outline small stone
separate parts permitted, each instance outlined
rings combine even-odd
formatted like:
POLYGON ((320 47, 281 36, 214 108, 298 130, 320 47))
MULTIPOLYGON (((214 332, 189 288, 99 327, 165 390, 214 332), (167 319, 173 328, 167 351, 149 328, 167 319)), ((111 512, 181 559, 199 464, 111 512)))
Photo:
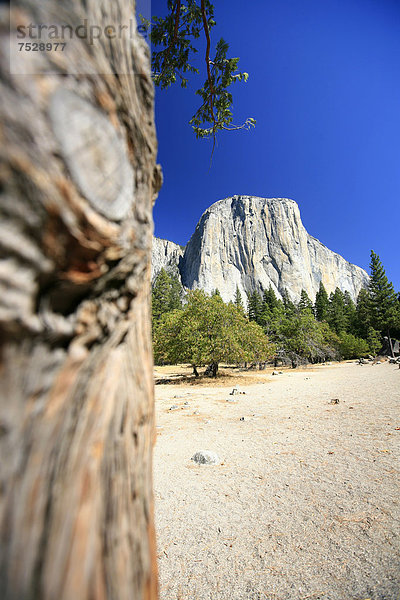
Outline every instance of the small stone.
POLYGON ((274 371, 273 370, 272 375, 277 376, 275 375, 279 375, 279 372, 278 371, 274 371))
POLYGON ((334 404, 339 404, 340 400, 336 398, 335 399, 331 399, 329 402, 329 404, 336 405, 334 404))
POLYGON ((191 459, 192 460, 198 464, 203 465, 207 465, 218 464, 220 461, 218 456, 215 452, 206 450, 202 451, 199 451, 194 454, 191 459))
POLYGON ((199 411, 197 411, 197 410, 193 412, 193 415, 197 415, 200 414, 199 411))
POLYGON ((171 411, 177 410, 180 408, 176 405, 172 405, 169 409, 171 411))
POLYGON ((236 403, 237 403, 237 399, 233 398, 229 398, 225 400, 227 401, 225 402, 236 403))
POLYGON ((240 421, 244 421, 246 419, 244 417, 240 417, 240 421))
POLYGON ((188 403, 190 402, 186 401, 185 400, 184 405, 188 406, 190 404, 188 403))

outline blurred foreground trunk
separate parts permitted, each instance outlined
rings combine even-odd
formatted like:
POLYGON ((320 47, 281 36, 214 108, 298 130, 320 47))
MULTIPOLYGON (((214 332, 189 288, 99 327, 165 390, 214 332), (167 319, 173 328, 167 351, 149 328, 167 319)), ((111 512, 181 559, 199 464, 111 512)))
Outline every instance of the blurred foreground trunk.
MULTIPOLYGON (((131 600, 156 598, 157 593, 151 469, 151 458, 154 432, 152 362, 149 309, 150 258, 152 231, 152 204, 161 179, 155 166, 156 141, 153 117, 153 92, 146 44, 135 34, 105 40, 94 49, 85 39, 75 39, 69 52, 30 52, 18 57, 17 71, 37 74, 9 75, 9 24, 3 14, 0 42, 1 130, 0 200, 1 204, 0 244, 0 506, 1 548, 0 595, 2 599, 87 600, 131 600)), ((131 0, 33 0, 15 3, 11 16, 11 31, 23 23, 52 23, 56 19, 77 22, 84 17, 102 26, 133 17, 131 0)))

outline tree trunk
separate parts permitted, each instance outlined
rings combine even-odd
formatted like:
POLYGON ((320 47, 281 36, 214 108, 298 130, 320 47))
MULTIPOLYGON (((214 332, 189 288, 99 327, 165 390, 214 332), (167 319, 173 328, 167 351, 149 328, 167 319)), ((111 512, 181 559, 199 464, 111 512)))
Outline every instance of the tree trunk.
POLYGON ((216 377, 218 372, 218 363, 214 361, 212 361, 208 366, 205 371, 204 375, 207 377, 216 377))
POLYGON ((193 369, 193 373, 196 378, 200 377, 199 376, 199 375, 196 365, 193 364, 192 367, 193 369))
MULTIPOLYGON (((136 600, 157 598, 151 464, 154 430, 153 381, 149 310, 152 204, 162 176, 155 167, 156 143, 153 115, 153 94, 147 48, 137 34, 109 40, 93 48, 85 39, 74 39, 69 53, 26 52, 17 57, 22 74, 34 66, 36 75, 9 75, 8 52, 8 20, 2 21, 1 34, 0 84, 2 125, 0 183, 2 218, 0 226, 0 438, 1 463, 0 484, 0 597, 5 600, 136 600)), ((79 22, 82 15, 100 26, 133 17, 131 0, 67 0, 63 2, 28 0, 11 13, 11 30, 23 23, 79 22)))
POLYGON ((388 328, 388 336, 389 346, 391 354, 391 357, 394 358, 394 355, 393 346, 390 334, 390 330, 388 328))

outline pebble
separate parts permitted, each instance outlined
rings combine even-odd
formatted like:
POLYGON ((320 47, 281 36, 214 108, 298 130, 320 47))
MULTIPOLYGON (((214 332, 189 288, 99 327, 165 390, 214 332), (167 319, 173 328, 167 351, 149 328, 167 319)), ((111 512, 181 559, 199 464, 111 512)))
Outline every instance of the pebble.
POLYGON ((218 455, 215 452, 206 450, 196 452, 192 457, 191 460, 192 460, 198 464, 202 465, 206 465, 217 464, 220 462, 218 455))
POLYGON ((171 411, 177 410, 180 408, 176 405, 172 405, 169 409, 171 411))

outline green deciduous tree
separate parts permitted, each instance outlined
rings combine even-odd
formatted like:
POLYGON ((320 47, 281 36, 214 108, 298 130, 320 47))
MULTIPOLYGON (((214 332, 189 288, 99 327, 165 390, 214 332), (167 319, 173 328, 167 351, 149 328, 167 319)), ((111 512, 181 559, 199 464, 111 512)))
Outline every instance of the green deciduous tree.
POLYGON ((345 360, 354 358, 358 357, 362 357, 367 355, 369 351, 369 346, 367 341, 363 339, 357 337, 350 333, 343 331, 341 331, 339 335, 339 342, 338 349, 342 358, 345 360))
POLYGON ((281 342, 277 342, 277 346, 283 354, 288 355, 292 360, 292 365, 296 366, 299 361, 307 361, 314 362, 324 360, 333 356, 334 352, 329 344, 334 336, 324 323, 320 324, 315 318, 311 312, 307 309, 283 320, 278 334, 281 342))
POLYGON ((155 357, 157 361, 165 361, 173 363, 182 362, 188 362, 194 365, 208 364, 210 368, 209 372, 215 376, 220 362, 236 363, 250 361, 261 361, 274 356, 274 347, 270 343, 261 328, 255 323, 250 323, 243 314, 231 303, 226 305, 220 297, 215 295, 209 298, 201 289, 188 293, 187 302, 183 308, 163 316, 154 334, 155 357))

